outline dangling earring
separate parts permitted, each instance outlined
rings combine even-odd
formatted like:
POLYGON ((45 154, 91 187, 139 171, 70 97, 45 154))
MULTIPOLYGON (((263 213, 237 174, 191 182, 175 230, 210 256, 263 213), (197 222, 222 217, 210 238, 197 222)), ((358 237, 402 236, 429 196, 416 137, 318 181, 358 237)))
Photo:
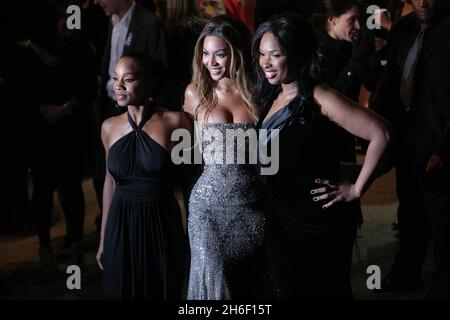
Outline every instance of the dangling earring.
POLYGON ((154 99, 152 96, 149 96, 148 99, 149 105, 153 105, 154 99))

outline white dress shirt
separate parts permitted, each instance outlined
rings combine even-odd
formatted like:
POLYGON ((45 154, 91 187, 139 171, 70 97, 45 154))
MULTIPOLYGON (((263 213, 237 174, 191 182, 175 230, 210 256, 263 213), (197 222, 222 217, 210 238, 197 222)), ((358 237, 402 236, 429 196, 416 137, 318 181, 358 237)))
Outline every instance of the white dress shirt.
MULTIPOLYGON (((113 78, 114 74, 115 66, 117 62, 122 55, 124 46, 126 41, 128 42, 127 37, 129 25, 136 5, 134 1, 124 16, 119 20, 118 15, 113 15, 111 19, 113 27, 111 37, 111 49, 110 53, 109 74, 109 79, 106 85, 106 89, 109 97, 110 97, 115 101, 115 97, 113 89, 113 85, 114 81, 113 78)), ((128 37, 132 36, 130 34, 128 37)))

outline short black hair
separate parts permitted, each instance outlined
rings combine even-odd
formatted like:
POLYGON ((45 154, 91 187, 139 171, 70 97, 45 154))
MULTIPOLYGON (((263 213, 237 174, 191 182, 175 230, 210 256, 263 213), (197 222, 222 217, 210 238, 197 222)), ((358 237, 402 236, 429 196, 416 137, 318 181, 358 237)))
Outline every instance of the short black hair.
POLYGON ((134 51, 136 52, 131 52, 123 55, 121 58, 126 58, 134 60, 138 65, 142 76, 148 79, 153 79, 157 81, 162 79, 164 75, 164 69, 163 64, 159 60, 152 57, 146 53, 138 51, 134 51))
POLYGON ((152 91, 152 95, 156 103, 160 103, 163 98, 164 93, 166 88, 166 82, 167 70, 164 66, 163 62, 155 58, 144 52, 140 51, 134 51, 123 55, 121 58, 131 59, 137 63, 139 68, 140 76, 147 80, 151 80, 154 82, 155 86, 152 91))

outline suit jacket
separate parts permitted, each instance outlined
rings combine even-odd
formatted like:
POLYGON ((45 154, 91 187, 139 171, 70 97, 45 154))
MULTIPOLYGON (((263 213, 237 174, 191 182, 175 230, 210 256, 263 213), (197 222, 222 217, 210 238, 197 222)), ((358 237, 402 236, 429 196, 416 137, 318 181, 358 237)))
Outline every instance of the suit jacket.
POLYGON ((400 81, 403 70, 403 65, 407 55, 418 33, 418 23, 414 13, 402 18, 393 29, 389 41, 390 55, 386 69, 371 103, 372 108, 392 122, 399 136, 399 142, 407 146, 409 150, 414 150, 415 159, 411 159, 422 167, 433 153, 446 159, 447 167, 450 160, 450 10, 447 6, 434 21, 427 33, 419 58, 414 76, 414 84, 411 108, 407 113, 400 97, 400 81))
MULTIPOLYGON (((166 41, 166 33, 163 24, 157 16, 151 12, 145 9, 137 3, 131 19, 126 39, 131 39, 129 46, 125 43, 123 51, 123 55, 124 55, 130 52, 137 51, 148 53, 150 56, 159 60, 167 67, 168 63, 166 41)), ((101 81, 100 96, 105 97, 107 95, 105 87, 109 77, 108 71, 109 69, 111 45, 112 23, 110 23, 107 42, 106 43, 101 66, 101 81)))

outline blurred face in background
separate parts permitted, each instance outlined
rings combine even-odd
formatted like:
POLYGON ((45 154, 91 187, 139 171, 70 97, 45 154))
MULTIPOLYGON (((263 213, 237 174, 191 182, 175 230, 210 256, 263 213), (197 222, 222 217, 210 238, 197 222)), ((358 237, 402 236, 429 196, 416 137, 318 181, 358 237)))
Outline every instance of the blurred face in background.
POLYGON ((226 10, 222 0, 199 0, 198 2, 198 6, 200 14, 203 19, 207 21, 216 16, 222 15, 226 14, 226 10))
POLYGON ((328 34, 333 38, 337 40, 341 40, 351 42, 355 42, 359 34, 360 29, 361 29, 359 21, 360 17, 359 10, 355 7, 339 16, 333 16, 328 19, 327 24, 328 34))
POLYGON ((435 14, 437 10, 437 8, 441 1, 439 0, 411 0, 411 4, 413 8, 413 10, 419 20, 423 21, 427 21, 431 19, 435 14))
POLYGON ((120 18, 125 14, 132 2, 132 0, 94 0, 94 3, 102 7, 103 11, 104 11, 105 15, 109 16, 116 15, 114 14, 119 15, 119 19, 120 18))

